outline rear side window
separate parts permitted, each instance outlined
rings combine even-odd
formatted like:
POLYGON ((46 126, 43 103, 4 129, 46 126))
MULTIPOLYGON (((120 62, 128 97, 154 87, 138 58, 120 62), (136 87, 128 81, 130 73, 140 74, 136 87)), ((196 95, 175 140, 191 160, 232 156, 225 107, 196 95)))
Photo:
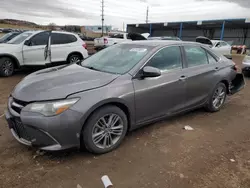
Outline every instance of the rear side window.
POLYGON ((46 45, 48 41, 49 36, 49 32, 42 32, 37 34, 31 38, 31 42, 32 46, 42 45, 46 45))
POLYGON ((52 33, 51 38, 51 42, 52 46, 54 43, 54 45, 59 44, 65 44, 72 43, 77 41, 77 38, 73 35, 69 34, 57 33, 52 33))
POLYGON ((208 52, 207 51, 207 55, 209 63, 210 64, 217 63, 217 60, 208 52))
POLYGON ((208 60, 206 52, 203 48, 195 46, 185 46, 184 49, 186 55, 188 66, 188 67, 192 67, 202 65, 208 64, 208 60))
POLYGON ((182 68, 182 60, 181 56, 180 47, 176 46, 171 46, 173 47, 167 47, 161 50, 153 56, 147 65, 147 66, 151 66, 159 69, 162 71, 166 71, 175 69, 180 68, 182 68))

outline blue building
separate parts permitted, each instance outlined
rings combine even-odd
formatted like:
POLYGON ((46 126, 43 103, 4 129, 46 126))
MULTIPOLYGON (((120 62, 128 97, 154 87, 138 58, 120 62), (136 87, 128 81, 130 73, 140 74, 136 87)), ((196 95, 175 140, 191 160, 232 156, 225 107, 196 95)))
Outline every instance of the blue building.
POLYGON ((147 23, 127 24, 127 32, 148 33, 152 36, 176 36, 180 38, 185 41, 195 41, 196 36, 203 36, 207 37, 211 39, 218 39, 228 41, 233 41, 233 44, 238 45, 247 45, 248 49, 250 46, 250 19, 243 18, 241 19, 236 19, 214 20, 190 21, 177 22, 153 23, 147 23))

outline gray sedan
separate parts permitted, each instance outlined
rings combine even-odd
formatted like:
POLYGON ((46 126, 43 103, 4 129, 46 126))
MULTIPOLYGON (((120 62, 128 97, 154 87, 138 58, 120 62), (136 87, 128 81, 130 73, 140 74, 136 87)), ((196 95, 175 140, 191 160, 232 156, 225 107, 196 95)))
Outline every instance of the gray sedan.
POLYGON ((243 88, 245 83, 242 75, 237 73, 234 63, 201 44, 172 41, 140 41, 118 44, 99 52, 80 63, 46 69, 30 74, 17 85, 11 94, 8 103, 8 109, 5 115, 12 133, 16 140, 23 144, 36 147, 43 150, 60 150, 82 146, 92 153, 101 154, 115 149, 120 145, 127 132, 154 121, 158 120, 197 108, 204 107, 211 112, 219 111, 222 107, 228 94, 234 94, 243 88))

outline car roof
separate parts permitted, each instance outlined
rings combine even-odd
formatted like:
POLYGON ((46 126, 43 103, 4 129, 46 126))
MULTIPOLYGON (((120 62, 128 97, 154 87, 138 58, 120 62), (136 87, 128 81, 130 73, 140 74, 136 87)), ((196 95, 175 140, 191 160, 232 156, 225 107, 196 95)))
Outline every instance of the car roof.
MULTIPOLYGON (((35 34, 46 31, 47 30, 38 30, 34 31, 30 30, 32 31, 26 31, 23 33, 30 33, 35 34)), ((52 33, 59 33, 70 34, 77 35, 75 33, 63 31, 52 31, 52 33)))
POLYGON ((223 42, 225 41, 219 40, 210 40, 213 42, 223 42))
POLYGON ((166 40, 140 40, 142 41, 138 41, 124 42, 127 44, 135 44, 139 45, 152 46, 160 46, 175 45, 188 44, 199 45, 201 46, 202 44, 195 42, 188 42, 180 41, 168 40, 170 41, 166 40))

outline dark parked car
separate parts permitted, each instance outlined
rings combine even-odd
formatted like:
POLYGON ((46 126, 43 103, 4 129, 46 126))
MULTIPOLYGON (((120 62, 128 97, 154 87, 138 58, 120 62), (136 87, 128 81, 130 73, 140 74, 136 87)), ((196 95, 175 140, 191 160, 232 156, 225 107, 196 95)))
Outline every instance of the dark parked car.
POLYGON ((22 33, 20 32, 12 32, 8 33, 4 35, 0 38, 0 43, 5 43, 9 41, 20 34, 22 33))
POLYGON ((244 87, 244 80, 242 74, 238 74, 234 63, 222 56, 215 53, 208 48, 197 43, 193 43, 170 41, 139 41, 118 44, 105 49, 86 59, 81 63, 42 70, 31 74, 21 81, 12 92, 8 101, 8 110, 5 115, 13 136, 22 144, 38 147, 43 150, 60 150, 75 147, 85 146, 88 151, 99 154, 108 152, 118 147, 128 131, 135 129, 145 124, 197 108, 204 107, 211 112, 219 111, 225 102, 226 96, 235 93, 244 87))

